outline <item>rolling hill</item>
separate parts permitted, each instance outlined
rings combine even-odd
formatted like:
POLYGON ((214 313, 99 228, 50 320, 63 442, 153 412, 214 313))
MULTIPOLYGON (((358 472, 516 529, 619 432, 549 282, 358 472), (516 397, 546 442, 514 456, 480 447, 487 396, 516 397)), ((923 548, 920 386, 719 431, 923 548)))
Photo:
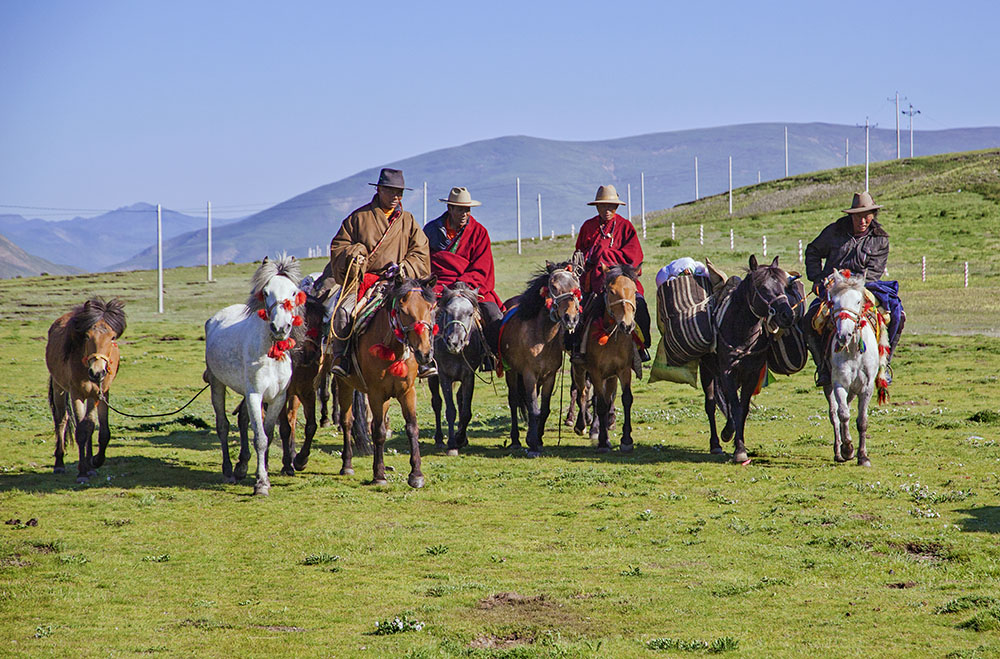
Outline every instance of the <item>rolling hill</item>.
POLYGON ((0 234, 0 278, 29 277, 45 274, 59 275, 64 274, 78 274, 84 271, 74 267, 53 263, 40 257, 32 255, 26 252, 17 245, 4 236, 0 234))

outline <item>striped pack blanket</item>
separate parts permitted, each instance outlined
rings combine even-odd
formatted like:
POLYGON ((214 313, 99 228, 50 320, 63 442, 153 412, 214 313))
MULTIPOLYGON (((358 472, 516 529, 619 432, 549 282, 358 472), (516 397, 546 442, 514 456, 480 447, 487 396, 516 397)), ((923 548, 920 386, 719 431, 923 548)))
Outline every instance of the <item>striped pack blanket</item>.
POLYGON ((790 304, 794 311, 795 322, 789 330, 782 330, 769 347, 767 366, 772 372, 783 375, 790 375, 799 371, 804 368, 809 358, 809 354, 800 322, 805 314, 806 309, 804 288, 801 280, 797 280, 786 289, 790 304))
POLYGON ((708 278, 699 276, 681 275, 665 282, 657 288, 657 320, 662 335, 661 339, 667 363, 672 366, 681 366, 698 359, 715 348, 715 333, 711 307, 711 284, 708 278))

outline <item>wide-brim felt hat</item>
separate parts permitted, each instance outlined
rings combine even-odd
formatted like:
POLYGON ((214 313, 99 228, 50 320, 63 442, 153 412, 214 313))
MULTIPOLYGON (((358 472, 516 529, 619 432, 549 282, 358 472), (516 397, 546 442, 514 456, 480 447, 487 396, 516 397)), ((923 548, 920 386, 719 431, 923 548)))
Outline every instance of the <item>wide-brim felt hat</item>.
POLYGON ((587 205, 591 205, 593 206, 607 204, 628 205, 618 197, 618 193, 613 185, 603 185, 598 188, 596 195, 595 200, 587 203, 587 205))
POLYGON ((368 185, 389 187, 407 190, 413 190, 405 186, 403 174, 401 170, 388 168, 381 169, 378 182, 374 183, 368 185))
POLYGON ((851 208, 842 211, 848 214, 858 214, 871 212, 883 208, 881 205, 875 204, 869 192, 865 191, 860 193, 855 193, 852 202, 851 208))
POLYGON ((451 190, 447 199, 439 199, 439 201, 452 205, 466 207, 473 207, 480 206, 481 202, 472 199, 468 190, 464 187, 453 187, 451 190))

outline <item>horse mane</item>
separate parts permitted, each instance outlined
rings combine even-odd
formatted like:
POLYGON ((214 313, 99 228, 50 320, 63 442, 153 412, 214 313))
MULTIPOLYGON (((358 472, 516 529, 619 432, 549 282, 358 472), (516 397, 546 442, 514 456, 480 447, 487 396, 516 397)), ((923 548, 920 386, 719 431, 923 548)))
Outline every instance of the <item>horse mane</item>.
POLYGON ((248 313, 253 313, 265 306, 258 296, 271 279, 276 276, 284 276, 297 286, 302 278, 299 261, 283 251, 275 260, 265 258, 255 272, 251 280, 251 292, 246 304, 248 313))
POLYGON ((865 287, 865 277, 861 274, 854 274, 840 282, 835 280, 828 291, 828 296, 831 298, 840 294, 846 290, 851 289, 855 290, 863 294, 865 287))
POLYGON ((391 285, 388 290, 387 295, 388 300, 398 299, 410 292, 415 290, 420 292, 424 300, 434 305, 437 301, 435 293, 431 288, 425 288, 423 284, 418 280, 406 277, 398 277, 391 285))
POLYGON ((124 332, 126 328, 126 318, 124 310, 124 302, 117 297, 107 301, 96 295, 84 303, 73 307, 67 327, 69 331, 64 348, 64 356, 68 359, 75 350, 82 344, 87 333, 98 323, 102 321, 106 323, 115 334, 115 339, 119 338, 124 332))
POLYGON ((637 282, 639 277, 637 268, 625 263, 621 263, 610 266, 605 273, 605 281, 611 281, 620 276, 628 276, 632 281, 637 282))
POLYGON ((520 297, 516 313, 517 316, 523 319, 530 319, 536 317, 545 307, 545 301, 540 293, 543 286, 547 285, 551 273, 557 270, 566 268, 570 264, 569 260, 560 263, 548 264, 537 271, 528 282, 526 290, 520 297))
POLYGON ((453 299, 460 297, 467 299, 472 305, 475 310, 478 306, 478 297, 476 289, 465 282, 461 281, 457 281, 450 286, 444 289, 438 304, 443 306, 453 299))

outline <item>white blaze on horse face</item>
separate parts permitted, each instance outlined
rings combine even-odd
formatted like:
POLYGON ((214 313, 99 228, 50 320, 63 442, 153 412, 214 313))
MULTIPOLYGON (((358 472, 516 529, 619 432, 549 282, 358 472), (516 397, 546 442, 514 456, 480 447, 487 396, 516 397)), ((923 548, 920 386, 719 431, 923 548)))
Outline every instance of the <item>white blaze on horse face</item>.
POLYGON ((835 350, 839 352, 849 346, 851 341, 857 333, 858 323, 861 319, 864 297, 859 291, 851 289, 844 289, 837 297, 835 308, 835 326, 836 330, 835 341, 835 350))
POLYGON ((458 296, 450 300, 444 311, 444 322, 443 336, 446 349, 452 354, 460 354, 468 345, 471 334, 474 310, 470 301, 464 297, 458 296))
POLYGON ((272 336, 276 340, 282 340, 287 339, 291 332, 293 325, 293 318, 298 310, 294 303, 299 289, 288 279, 284 277, 274 277, 265 289, 265 303, 268 314, 268 320, 272 336), (289 305, 292 309, 285 309, 289 305))
POLYGON ((555 314, 555 320, 562 322, 567 330, 573 331, 578 323, 580 311, 580 300, 577 296, 580 287, 578 278, 568 270, 557 270, 550 275, 548 287, 548 294, 554 300, 555 314))

